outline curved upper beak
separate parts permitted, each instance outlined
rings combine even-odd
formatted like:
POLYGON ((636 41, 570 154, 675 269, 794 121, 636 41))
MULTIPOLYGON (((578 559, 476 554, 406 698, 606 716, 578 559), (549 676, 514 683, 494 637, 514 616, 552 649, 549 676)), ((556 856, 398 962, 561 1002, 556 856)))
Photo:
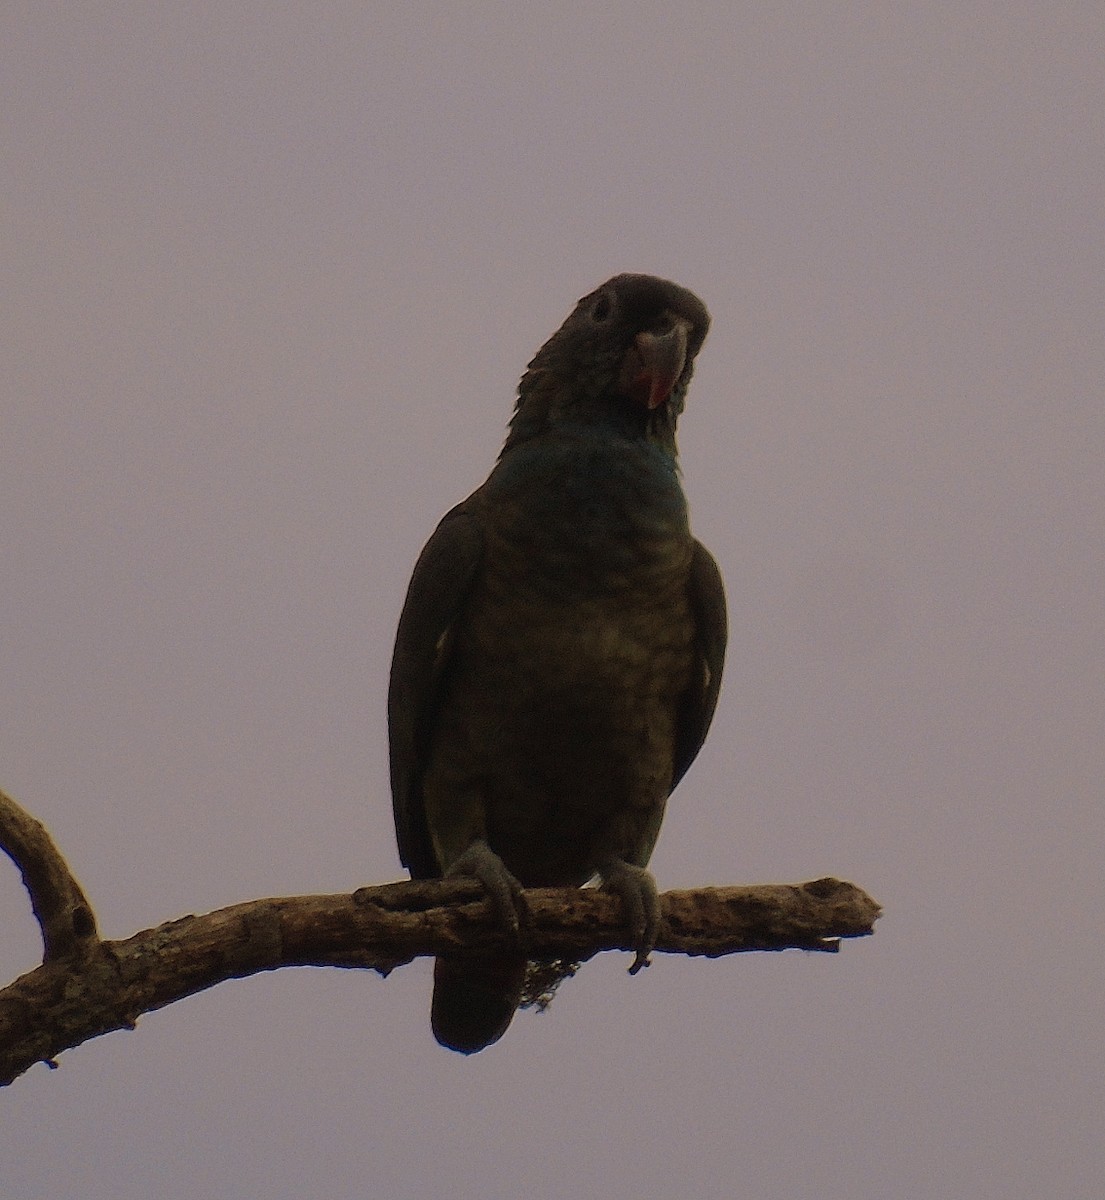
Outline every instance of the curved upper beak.
POLYGON ((692 324, 683 318, 669 313, 662 328, 646 330, 638 334, 623 361, 619 382, 624 393, 652 410, 667 400, 686 365, 688 345, 692 324))

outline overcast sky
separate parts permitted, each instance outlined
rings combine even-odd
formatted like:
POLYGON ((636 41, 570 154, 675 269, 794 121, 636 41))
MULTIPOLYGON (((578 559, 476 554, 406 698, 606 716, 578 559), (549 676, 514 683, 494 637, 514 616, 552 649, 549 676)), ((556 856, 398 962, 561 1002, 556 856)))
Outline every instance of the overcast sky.
MULTIPOLYGON (((866 887, 887 909, 874 937, 834 956, 787 953, 704 962, 662 956, 632 979, 626 956, 604 955, 485 1054, 464 1060, 432 1042, 428 961, 380 977, 313 968, 225 984, 35 1068, 0 1097, 0 1196, 5 1200, 600 1197, 771 1200, 1099 1200, 1105 1167, 1105 1037, 1102 1030, 1105 814, 1105 337, 1105 10, 1097 3, 551 3, 8 5, 0 21, 3 305, 0 321, 0 782, 53 831, 112 937, 254 896, 334 891, 400 878, 386 783, 384 695, 393 631, 413 561, 440 514, 481 482, 495 459, 523 367, 580 296, 619 270, 661 273, 697 291, 714 315, 679 434, 693 524, 726 576, 733 632, 721 705, 706 749, 672 800, 653 864, 661 888, 841 876, 866 887)), ((6 980, 37 964, 38 933, 14 867, 0 863, 0 967, 6 980)))

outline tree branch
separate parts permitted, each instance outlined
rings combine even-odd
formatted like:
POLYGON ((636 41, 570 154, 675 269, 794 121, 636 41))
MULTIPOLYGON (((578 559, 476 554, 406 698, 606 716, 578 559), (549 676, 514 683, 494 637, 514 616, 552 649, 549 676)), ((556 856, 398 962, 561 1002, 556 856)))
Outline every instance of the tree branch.
MULTIPOLYGON (((0 841, 22 869, 45 935, 47 961, 0 991, 0 1085, 9 1083, 39 1060, 54 1066, 54 1056, 91 1038, 118 1029, 133 1028, 139 1016, 230 979, 290 966, 370 967, 384 974, 422 954, 480 955, 507 945, 480 885, 473 880, 417 881, 362 888, 353 894, 268 898, 241 903, 200 916, 186 916, 119 941, 99 941, 87 902, 43 828, 7 800, 0 841), (76 911, 83 904, 92 934, 82 936, 53 932, 52 914, 76 911), (56 948, 69 944, 68 957, 56 948)), ((807 884, 709 888, 664 893, 658 952, 715 957, 736 952, 795 948, 833 952, 842 938, 868 935, 881 910, 873 900, 853 884, 824 878, 807 884)), ((529 890, 530 920, 522 935, 522 946, 531 959, 581 962, 606 949, 630 950, 618 898, 597 888, 529 890)))
POLYGON ((0 790, 0 846, 13 860, 19 868, 31 900, 32 908, 41 930, 44 947, 44 961, 49 962, 83 953, 99 941, 94 913, 80 886, 44 826, 6 794, 0 790))

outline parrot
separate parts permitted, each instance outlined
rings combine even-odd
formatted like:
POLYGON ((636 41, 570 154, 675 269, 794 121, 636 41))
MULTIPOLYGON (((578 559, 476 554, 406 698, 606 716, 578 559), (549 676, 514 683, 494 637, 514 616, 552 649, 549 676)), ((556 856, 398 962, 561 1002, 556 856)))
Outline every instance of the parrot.
MULTIPOLYGON (((677 456, 676 425, 710 318, 698 296, 673 282, 644 274, 618 274, 584 297, 527 366, 500 456, 485 483, 443 517, 416 562, 398 625, 388 688, 388 725, 393 811, 400 859, 415 880, 471 875, 480 881, 502 927, 516 935, 526 916, 525 888, 599 885, 619 895, 637 969, 656 945, 660 921, 659 894, 648 866, 670 794, 702 747, 718 701, 727 636, 726 596, 717 563, 691 533, 677 456)), ((467 1055, 502 1038, 522 998, 527 958, 516 940, 513 948, 488 957, 440 956, 435 960, 431 1028, 440 1045, 467 1055)))

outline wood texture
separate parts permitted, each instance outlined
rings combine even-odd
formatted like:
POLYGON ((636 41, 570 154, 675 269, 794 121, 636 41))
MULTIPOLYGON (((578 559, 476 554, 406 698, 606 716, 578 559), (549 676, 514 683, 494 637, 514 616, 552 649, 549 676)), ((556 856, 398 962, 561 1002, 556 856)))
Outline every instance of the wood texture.
MULTIPOLYGON (((45 962, 0 991, 0 1084, 10 1083, 38 1061, 54 1065, 57 1054, 99 1035, 133 1027, 140 1016, 228 980, 289 966, 370 968, 384 974, 420 955, 480 953, 502 945, 506 935, 496 923, 479 884, 471 879, 402 882, 362 888, 351 894, 267 898, 244 902, 203 915, 182 917, 116 942, 98 939, 91 909, 45 829, 0 792, 0 843, 21 868, 44 934, 45 962)), ((707 888, 665 893, 661 898, 663 919, 656 952, 714 957, 746 951, 796 949, 835 952, 841 939, 871 934, 880 907, 857 886, 831 878, 802 884, 707 888)), ((604 950, 630 950, 617 897, 596 888, 528 890, 530 920, 521 933, 521 947, 530 959, 581 962, 604 950)))

